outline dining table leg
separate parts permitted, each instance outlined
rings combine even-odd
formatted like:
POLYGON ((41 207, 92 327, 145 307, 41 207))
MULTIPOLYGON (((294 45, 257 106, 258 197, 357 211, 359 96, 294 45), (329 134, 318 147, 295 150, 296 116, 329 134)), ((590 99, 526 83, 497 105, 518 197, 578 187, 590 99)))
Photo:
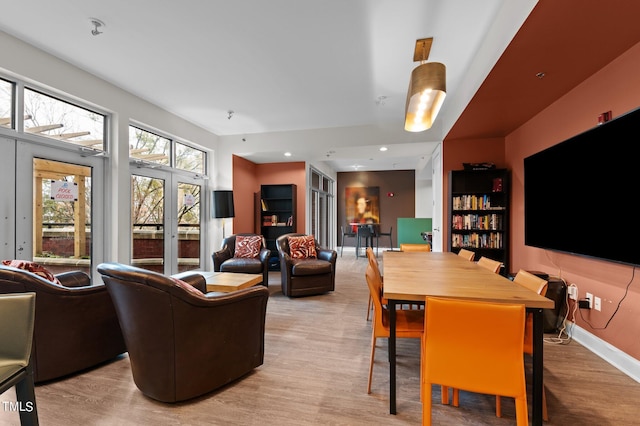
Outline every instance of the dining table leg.
POLYGON ((544 327, 543 322, 543 309, 533 309, 533 350, 532 361, 533 365, 532 402, 532 424, 535 426, 541 426, 543 422, 542 413, 543 401, 542 399, 543 391, 543 331, 544 327))
POLYGON ((388 340, 388 353, 389 361, 390 381, 389 379, 390 387, 389 397, 390 405, 390 414, 396 414, 396 300, 388 300, 390 334, 388 340))

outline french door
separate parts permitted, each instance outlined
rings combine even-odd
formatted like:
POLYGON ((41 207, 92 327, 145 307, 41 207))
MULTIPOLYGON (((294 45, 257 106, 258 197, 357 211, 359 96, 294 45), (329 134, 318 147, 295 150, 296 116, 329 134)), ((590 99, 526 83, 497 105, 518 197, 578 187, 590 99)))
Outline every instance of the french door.
POLYGON ((160 169, 131 167, 131 264, 168 275, 188 270, 204 268, 205 262, 204 242, 202 236, 206 234, 203 228, 204 182, 201 178, 196 178, 160 169))
POLYGON ((77 152, 17 140, 12 142, 15 150, 14 175, 15 204, 13 209, 15 224, 13 239, 14 253, 9 253, 11 258, 36 261, 56 273, 72 270, 81 270, 96 278, 95 266, 104 260, 105 249, 104 226, 105 221, 104 212, 104 157, 84 156, 77 152))

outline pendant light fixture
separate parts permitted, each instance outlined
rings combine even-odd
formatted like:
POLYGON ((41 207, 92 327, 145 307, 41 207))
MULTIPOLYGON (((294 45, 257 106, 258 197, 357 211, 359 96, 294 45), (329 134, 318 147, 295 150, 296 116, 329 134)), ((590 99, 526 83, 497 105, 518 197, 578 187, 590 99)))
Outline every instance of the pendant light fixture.
POLYGON ((414 54, 414 62, 422 63, 412 71, 407 97, 405 115, 405 131, 418 132, 426 130, 432 126, 446 96, 446 68, 444 64, 436 62, 427 62, 433 38, 417 39, 414 54))

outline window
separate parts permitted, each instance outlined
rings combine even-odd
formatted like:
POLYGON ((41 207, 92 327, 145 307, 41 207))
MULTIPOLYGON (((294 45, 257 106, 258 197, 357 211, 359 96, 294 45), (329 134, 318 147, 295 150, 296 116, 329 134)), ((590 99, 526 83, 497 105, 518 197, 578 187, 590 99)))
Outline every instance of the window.
POLYGON ((35 134, 69 143, 92 148, 98 150, 105 150, 104 140, 106 119, 104 115, 72 104, 25 87, 24 92, 24 108, 25 132, 35 134))
POLYGON ((206 155, 204 151, 199 150, 168 138, 134 126, 129 126, 129 138, 130 158, 143 163, 153 163, 170 166, 178 169, 199 174, 205 174, 206 155), (172 161, 171 152, 175 153, 172 161))
POLYGON ((9 128, 13 128, 13 111, 12 107, 13 103, 13 91, 14 85, 6 80, 0 79, 0 126, 9 128))

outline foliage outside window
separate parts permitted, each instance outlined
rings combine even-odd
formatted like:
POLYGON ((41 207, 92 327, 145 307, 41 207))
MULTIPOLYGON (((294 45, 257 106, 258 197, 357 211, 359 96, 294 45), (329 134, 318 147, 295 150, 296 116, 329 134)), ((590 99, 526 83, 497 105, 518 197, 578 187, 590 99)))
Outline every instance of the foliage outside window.
POLYGON ((13 115, 12 111, 13 97, 13 84, 5 80, 0 79, 0 126, 9 128, 13 128, 13 115))
POLYGON ((182 170, 203 174, 205 170, 205 152, 195 149, 183 144, 176 142, 176 160, 175 167, 182 170))
POLYGON ((25 132, 36 134, 65 142, 100 150, 104 150, 105 116, 95 112, 44 94, 25 87, 24 92, 24 115, 25 123, 24 128, 25 132))
POLYGON ((171 140, 155 134, 129 125, 129 149, 130 157, 138 160, 165 165, 169 165, 170 144, 171 140))

